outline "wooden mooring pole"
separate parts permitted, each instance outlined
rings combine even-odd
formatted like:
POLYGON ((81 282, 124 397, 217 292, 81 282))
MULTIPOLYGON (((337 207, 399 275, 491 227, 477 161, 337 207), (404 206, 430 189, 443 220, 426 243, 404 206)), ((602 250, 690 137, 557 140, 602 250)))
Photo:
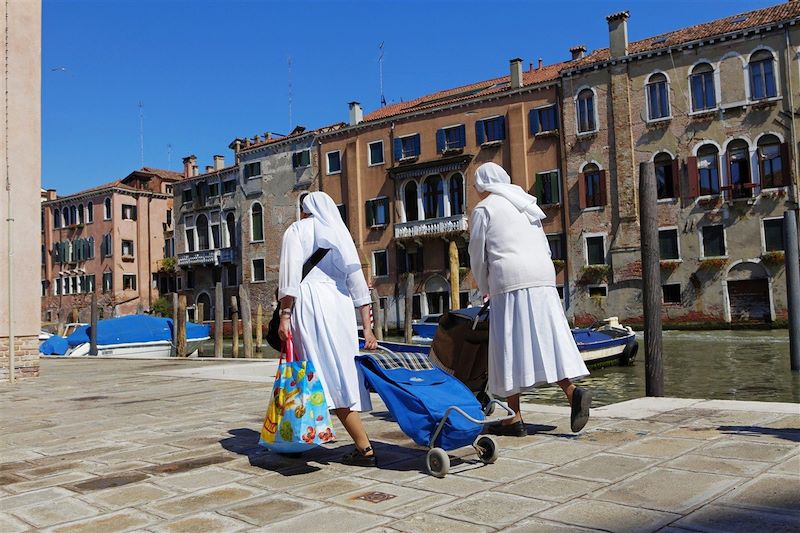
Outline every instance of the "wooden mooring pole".
POLYGON ((653 162, 639 164, 639 198, 641 241, 641 252, 644 316, 645 364, 646 382, 646 396, 664 397, 661 309, 662 305, 662 294, 659 253, 657 199, 655 173, 653 162))
POLYGON ((792 209, 784 212, 784 239, 787 294, 787 305, 789 328, 790 363, 792 371, 800 372, 800 255, 798 239, 798 230, 796 214, 792 209))
POLYGON ((231 315, 232 337, 232 358, 239 358, 239 335, 238 331, 239 325, 239 314, 236 296, 231 296, 231 315))
POLYGON ((404 339, 406 343, 411 343, 412 335, 412 330, 411 325, 413 313, 414 274, 408 272, 405 287, 405 303, 404 326, 404 339))
POLYGON ((172 355, 177 356, 178 333, 177 329, 178 319, 179 297, 178 293, 172 293, 172 314, 173 324, 172 355))
POLYGON ((263 306, 259 303, 257 307, 256 314, 255 336, 256 340, 255 345, 255 349, 256 353, 262 353, 263 349, 263 306))
POLYGON ((253 346, 252 315, 248 288, 244 285, 239 285, 240 307, 243 326, 244 346, 244 358, 253 358, 253 346))
POLYGON ((215 286, 215 313, 214 336, 214 357, 223 358, 223 339, 224 317, 224 307, 223 288, 221 282, 217 282, 215 286))
POLYGON ((177 340, 176 347, 177 357, 186 357, 187 355, 186 351, 187 347, 186 330, 186 312, 187 300, 186 295, 180 295, 178 298, 177 314, 176 329, 177 340))
POLYGON ((374 288, 370 290, 372 303, 373 328, 373 332, 377 340, 383 340, 383 316, 380 307, 380 300, 377 292, 374 288))

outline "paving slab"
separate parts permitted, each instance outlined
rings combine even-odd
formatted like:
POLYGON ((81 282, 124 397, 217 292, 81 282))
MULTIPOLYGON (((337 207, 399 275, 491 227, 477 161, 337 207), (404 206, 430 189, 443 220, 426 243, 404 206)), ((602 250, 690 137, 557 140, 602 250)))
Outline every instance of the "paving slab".
POLYGON ((107 489, 83 496, 83 500, 90 502, 94 505, 108 509, 118 509, 126 507, 137 507, 142 505, 175 496, 175 492, 154 485, 150 483, 136 483, 119 487, 107 489))
POLYGON ((706 456, 692 453, 689 453, 661 464, 661 466, 673 469, 680 469, 695 472, 704 472, 743 477, 750 477, 759 474, 770 466, 763 462, 749 461, 745 461, 729 458, 722 458, 706 456))
POLYGON ((598 530, 579 527, 572 524, 565 524, 536 517, 532 518, 526 519, 512 526, 499 530, 503 533, 529 533, 533 532, 540 533, 561 533, 584 532, 598 531, 598 530))
POLYGON ((568 478, 540 472, 533 474, 513 483, 501 485, 497 490, 508 493, 536 499, 564 502, 587 494, 605 486, 603 483, 568 478))
POLYGON ((380 483, 361 487, 356 490, 328 498, 327 501, 339 505, 373 513, 383 513, 391 509, 417 501, 423 500, 427 495, 426 491, 385 483, 380 483))
POLYGON ((679 518, 682 515, 663 512, 606 502, 582 498, 542 512, 539 517, 564 523, 595 529, 600 529, 617 533, 640 533, 655 531, 679 518))
POLYGON ((757 529, 761 531, 774 533, 779 532, 796 532, 800 523, 797 514, 789 514, 759 511, 722 505, 709 505, 690 514, 680 519, 673 524, 677 527, 682 527, 694 531, 700 531, 712 533, 749 533, 757 529))
POLYGON ((88 504, 76 498, 63 498, 55 501, 18 508, 11 510, 10 513, 40 529, 62 523, 81 519, 99 514, 101 511, 96 507, 88 504))
POLYGON ((430 512, 450 518, 493 527, 499 527, 508 526, 543 510, 553 505, 553 503, 509 494, 493 493, 480 493, 441 507, 434 508, 430 512))
POLYGON ((785 476, 772 474, 764 474, 736 488, 721 499, 722 503, 743 507, 772 509, 776 511, 793 512, 800 523, 800 475, 785 476))
POLYGON ((257 489, 236 484, 210 489, 157 502, 145 506, 144 510, 167 518, 201 512, 210 508, 224 507, 262 494, 257 489))
POLYGON ((0 498, 0 512, 12 510, 18 508, 47 502, 51 502, 68 497, 75 496, 74 492, 58 487, 50 488, 28 492, 22 494, 4 497, 0 498))
POLYGON ((227 508, 222 512, 226 515, 256 526, 262 526, 282 521, 300 515, 314 516, 314 511, 324 504, 283 494, 279 494, 273 496, 254 498, 227 508))
POLYGON ((253 529, 250 524, 212 512, 203 512, 148 527, 148 530, 154 533, 195 533, 201 531, 209 531, 230 532, 248 530, 253 529))
POLYGON ((635 457, 604 453, 598 453, 551 470, 551 473, 563 476, 602 482, 615 482, 641 471, 655 464, 656 460, 648 458, 635 457))
POLYGON ((149 525, 158 522, 158 517, 152 516, 133 509, 124 509, 117 512, 102 515, 83 520, 75 521, 54 527, 47 532, 50 533, 92 533, 101 532, 105 533, 116 532, 122 532, 140 530, 149 525))
POLYGON ((402 520, 395 521, 390 524, 392 529, 409 533, 444 533, 461 532, 470 533, 487 532, 495 530, 488 526, 475 524, 433 514, 420 513, 408 517, 402 520))
POLYGON ((336 506, 316 510, 312 516, 299 516, 268 526, 264 531, 274 531, 298 533, 318 533, 321 529, 321 524, 334 526, 338 531, 357 532, 365 531, 375 528, 380 525, 392 522, 392 518, 381 515, 344 508, 336 506))
POLYGON ((221 485, 232 483, 243 479, 249 477, 248 474, 228 469, 212 466, 183 473, 170 475, 158 476, 151 478, 153 484, 173 490, 178 491, 186 491, 190 492, 221 485))
POLYGON ((0 531, 7 533, 15 533, 29 530, 31 526, 9 514, 5 513, 0 513, 0 531))
POLYGON ((663 437, 650 437, 648 438, 640 438, 616 448, 614 452, 620 454, 666 459, 679 456, 701 445, 701 443, 687 439, 683 439, 663 437))
POLYGON ((797 444, 776 444, 761 442, 739 441, 728 441, 717 442, 702 448, 697 449, 696 452, 703 455, 726 458, 768 462, 774 463, 789 457, 797 452, 797 444))

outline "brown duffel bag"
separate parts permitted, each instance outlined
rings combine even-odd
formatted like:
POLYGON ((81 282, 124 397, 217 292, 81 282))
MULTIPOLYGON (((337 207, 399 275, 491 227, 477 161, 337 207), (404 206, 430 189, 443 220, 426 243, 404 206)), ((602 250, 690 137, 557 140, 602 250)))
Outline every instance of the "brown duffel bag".
POLYGON ((461 381, 476 394, 484 391, 488 377, 489 310, 488 303, 481 308, 476 307, 449 311, 440 318, 438 328, 431 345, 430 358, 435 364, 461 381))

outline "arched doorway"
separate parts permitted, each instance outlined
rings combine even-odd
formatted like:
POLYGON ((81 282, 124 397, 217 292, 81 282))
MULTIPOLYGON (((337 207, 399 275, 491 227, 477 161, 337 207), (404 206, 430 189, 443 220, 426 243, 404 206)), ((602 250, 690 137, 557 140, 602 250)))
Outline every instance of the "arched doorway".
POLYGON ((772 320, 770 285, 768 273, 761 263, 749 262, 742 262, 734 265, 728 272, 726 280, 731 322, 767 322, 772 320))
POLYGON ((211 320, 212 314, 211 300, 208 294, 203 292, 198 295, 196 301, 197 304, 203 304, 203 316, 201 317, 203 321, 207 321, 211 320))
POLYGON ((427 306, 427 314, 438 314, 446 312, 450 307, 450 286, 446 279, 438 275, 434 275, 426 281, 424 286, 427 306))

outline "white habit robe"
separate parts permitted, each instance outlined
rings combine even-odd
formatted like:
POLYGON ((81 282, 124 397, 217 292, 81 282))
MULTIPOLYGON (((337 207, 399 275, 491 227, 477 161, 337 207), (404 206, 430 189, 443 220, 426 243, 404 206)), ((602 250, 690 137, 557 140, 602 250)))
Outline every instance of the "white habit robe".
POLYGON ((469 249, 472 272, 482 293, 490 295, 489 376, 489 390, 494 396, 505 397, 519 393, 543 383, 551 383, 567 378, 572 379, 585 376, 589 374, 573 338, 556 289, 554 268, 551 259, 549 244, 539 220, 532 221, 505 198, 497 194, 491 194, 476 206, 471 216, 469 249))
POLYGON ((360 269, 346 276, 336 265, 334 258, 338 251, 331 249, 302 281, 302 266, 318 247, 315 242, 313 221, 310 217, 291 224, 284 234, 280 259, 279 297, 290 296, 296 298, 291 321, 291 328, 295 347, 301 358, 312 361, 322 382, 329 408, 348 408, 354 411, 369 411, 372 407, 369 394, 364 384, 364 378, 354 359, 359 354, 355 308, 371 303, 371 298, 363 273, 360 269))

